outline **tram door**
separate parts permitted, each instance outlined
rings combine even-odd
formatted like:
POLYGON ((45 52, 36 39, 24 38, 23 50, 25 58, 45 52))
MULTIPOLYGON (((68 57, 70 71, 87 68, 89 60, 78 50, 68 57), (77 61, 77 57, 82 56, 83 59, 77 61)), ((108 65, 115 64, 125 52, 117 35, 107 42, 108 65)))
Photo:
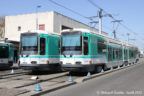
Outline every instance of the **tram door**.
POLYGON ((46 64, 46 60, 47 59, 43 58, 46 54, 46 38, 45 37, 41 37, 40 40, 40 48, 39 53, 40 51, 39 55, 40 53, 40 59, 39 57, 40 63, 41 64, 46 64))

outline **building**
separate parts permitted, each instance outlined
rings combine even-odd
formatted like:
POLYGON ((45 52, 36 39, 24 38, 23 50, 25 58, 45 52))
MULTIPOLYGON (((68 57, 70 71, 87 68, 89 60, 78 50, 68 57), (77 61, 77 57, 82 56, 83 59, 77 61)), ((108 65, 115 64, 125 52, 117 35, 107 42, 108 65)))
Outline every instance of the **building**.
MULTIPOLYGON (((8 38, 10 40, 15 40, 19 41, 20 39, 20 33, 21 33, 28 30, 36 30, 36 28, 38 24, 38 29, 40 30, 44 30, 50 33, 53 32, 58 33, 62 32, 60 31, 64 29, 81 28, 89 29, 91 28, 87 25, 72 19, 68 17, 53 11, 49 12, 45 12, 39 13, 27 14, 11 16, 6 16, 5 21, 5 38, 8 38)), ((96 29, 93 30, 97 31, 96 29)))

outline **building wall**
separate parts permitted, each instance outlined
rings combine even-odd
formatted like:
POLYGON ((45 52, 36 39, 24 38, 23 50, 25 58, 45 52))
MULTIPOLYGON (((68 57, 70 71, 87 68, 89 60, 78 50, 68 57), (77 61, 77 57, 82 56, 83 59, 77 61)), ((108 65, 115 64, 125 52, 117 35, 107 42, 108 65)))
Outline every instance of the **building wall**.
MULTIPOLYGON (((90 27, 85 24, 82 23, 75 20, 73 20, 73 19, 58 13, 54 12, 53 16, 54 14, 54 30, 52 31, 59 33, 60 33, 61 29, 62 31, 61 27, 62 25, 65 26, 72 28, 81 28, 90 29, 90 27)), ((97 31, 96 29, 95 31, 97 31)))
MULTIPOLYGON (((6 16, 6 20, 5 21, 6 25, 5 30, 5 36, 6 38, 14 40, 15 39, 19 40, 20 36, 20 32, 21 33, 28 30, 36 30, 36 14, 25 14, 27 15, 22 15, 10 16, 6 16), (21 28, 21 31, 18 31, 18 26, 22 27, 21 28)), ((53 32, 53 12, 47 12, 43 13, 38 13, 38 24, 45 24, 45 31, 49 32, 53 32)))
MULTIPOLYGON (((5 38, 7 38, 11 40, 13 40, 17 39, 19 42, 20 38, 20 33, 24 32, 25 31, 32 30, 36 30, 36 13, 32 13, 34 14, 27 14, 12 16, 6 16, 5 25, 6 23, 5 32, 5 38), (21 27, 21 29, 19 32, 18 27, 21 27)), ((67 27, 74 28, 82 28, 91 29, 88 26, 82 23, 65 16, 60 14, 56 12, 50 11, 52 12, 47 12, 37 13, 38 21, 38 23, 39 25, 44 24, 45 26, 45 31, 47 31, 49 33, 53 32, 58 33, 62 32, 61 31, 61 27, 62 25, 67 27)))

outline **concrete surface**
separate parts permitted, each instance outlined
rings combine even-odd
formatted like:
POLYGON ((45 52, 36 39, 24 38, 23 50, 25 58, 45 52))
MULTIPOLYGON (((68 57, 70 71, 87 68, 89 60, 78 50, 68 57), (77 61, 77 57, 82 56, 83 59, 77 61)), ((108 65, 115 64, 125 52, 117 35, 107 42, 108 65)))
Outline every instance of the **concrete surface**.
POLYGON ((86 82, 77 84, 67 88, 61 89, 41 96, 144 96, 144 75, 143 77, 144 71, 144 63, 142 63, 134 66, 130 67, 125 70, 122 70, 110 73, 93 79, 86 82))

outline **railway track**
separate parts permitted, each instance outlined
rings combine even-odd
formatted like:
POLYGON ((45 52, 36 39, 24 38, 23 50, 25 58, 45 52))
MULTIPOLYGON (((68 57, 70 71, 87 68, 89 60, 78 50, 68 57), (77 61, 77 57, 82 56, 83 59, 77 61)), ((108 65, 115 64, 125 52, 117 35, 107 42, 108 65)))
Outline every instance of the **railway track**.
POLYGON ((5 79, 15 77, 23 75, 29 73, 31 71, 19 71, 21 72, 17 72, 11 73, 10 72, 8 73, 0 74, 0 79, 5 79))
MULTIPOLYGON (((33 85, 36 83, 35 80, 31 80, 32 75, 33 76, 37 76, 34 74, 28 74, 28 72, 20 72, 22 73, 11 74, 3 75, 5 74, 1 75, 0 81, 0 85, 1 87, 1 83, 5 83, 6 87, 8 85, 9 86, 13 86, 13 88, 20 88, 33 85), (16 82, 18 83, 13 83, 16 82)), ((63 77, 67 75, 68 73, 69 72, 64 72, 62 73, 58 73, 50 75, 51 74, 45 75, 36 75, 39 77, 38 81, 40 82, 44 82, 55 79, 63 77)))
MULTIPOLYGON (((22 89, 27 89, 32 90, 31 86, 35 86, 36 82, 36 80, 33 80, 29 79, 33 76, 35 76, 35 75, 31 75, 27 74, 23 73, 25 74, 17 74, 10 76, 12 75, 4 76, 0 81, 0 86, 3 86, 7 88, 11 88, 22 89)), ((69 76, 69 72, 64 72, 60 73, 57 73, 45 75, 37 75, 39 77, 38 81, 40 84, 44 84, 47 83, 49 87, 50 86, 53 86, 60 83, 64 83, 64 82, 68 81, 69 76)), ((83 76, 80 76, 76 75, 78 76, 73 76, 73 80, 81 77, 83 76)))
MULTIPOLYGON (((1 75, 4 76, 1 80, 0 78, 0 88, 4 90, 4 89, 7 90, 14 90, 12 89, 19 90, 26 90, 26 92, 30 92, 33 91, 34 87, 35 89, 36 84, 36 80, 33 80, 29 79, 33 76, 37 76, 36 75, 39 77, 38 82, 43 85, 49 86, 53 86, 59 84, 61 84, 67 81, 69 77, 69 72, 62 72, 60 73, 46 74, 42 75, 44 74, 39 75, 41 74, 37 75, 38 74, 26 74, 28 73, 24 74, 26 73, 22 74, 18 73, 17 76, 15 73, 15 75, 13 74, 9 75, 9 74, 6 76, 3 75, 5 74, 1 75)), ((79 78, 79 76, 73 76, 73 79, 75 79, 79 78)))

